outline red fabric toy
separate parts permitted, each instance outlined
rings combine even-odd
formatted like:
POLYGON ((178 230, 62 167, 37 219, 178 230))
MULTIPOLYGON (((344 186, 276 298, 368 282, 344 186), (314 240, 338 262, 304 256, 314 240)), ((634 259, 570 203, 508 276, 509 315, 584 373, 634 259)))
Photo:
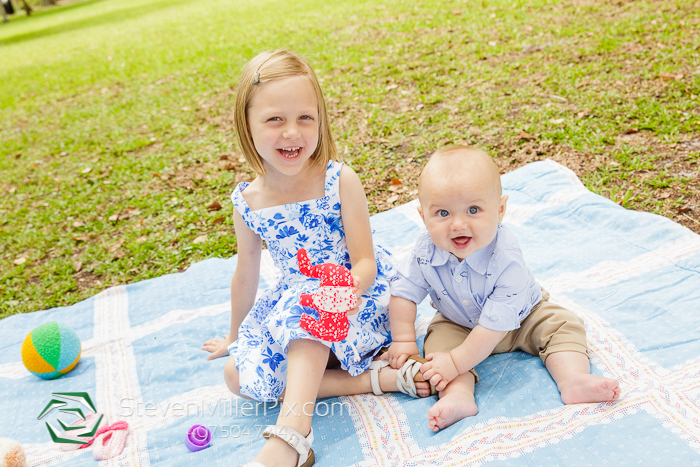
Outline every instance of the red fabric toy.
POLYGON ((300 297, 300 305, 318 310, 320 320, 315 320, 311 315, 303 314, 300 319, 300 326, 319 339, 332 342, 342 341, 347 336, 349 327, 347 312, 357 306, 357 299, 354 289, 353 277, 348 269, 342 266, 330 263, 325 263, 313 266, 305 249, 300 249, 297 254, 298 265, 301 273, 308 277, 320 279, 321 283, 318 292, 314 294, 302 293, 300 297))

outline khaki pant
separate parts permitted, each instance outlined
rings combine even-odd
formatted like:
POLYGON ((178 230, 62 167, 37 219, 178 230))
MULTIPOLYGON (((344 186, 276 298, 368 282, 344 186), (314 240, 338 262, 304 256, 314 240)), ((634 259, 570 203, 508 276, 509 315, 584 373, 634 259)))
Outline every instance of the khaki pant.
MULTIPOLYGON (((590 358, 587 347, 585 329, 582 320, 572 312, 558 305, 553 304, 548 301, 549 293, 542 288, 542 299, 522 322, 520 328, 509 332, 495 348, 491 354, 507 353, 518 350, 526 352, 532 355, 538 355, 544 363, 550 354, 565 351, 572 351, 586 354, 590 358)), ((472 329, 457 324, 447 319, 438 311, 429 325, 425 339, 424 348, 425 355, 435 352, 448 352, 462 344, 470 333, 472 329)), ((471 372, 475 377, 475 381, 478 382, 478 376, 473 368, 471 372)))

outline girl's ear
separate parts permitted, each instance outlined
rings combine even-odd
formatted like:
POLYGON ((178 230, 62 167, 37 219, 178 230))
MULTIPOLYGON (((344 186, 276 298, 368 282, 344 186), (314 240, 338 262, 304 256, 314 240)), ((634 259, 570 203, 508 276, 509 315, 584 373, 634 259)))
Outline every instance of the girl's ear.
POLYGON ((506 195, 502 197, 501 198, 499 202, 498 215, 498 220, 499 224, 503 219, 506 211, 506 207, 508 198, 508 196, 506 195))

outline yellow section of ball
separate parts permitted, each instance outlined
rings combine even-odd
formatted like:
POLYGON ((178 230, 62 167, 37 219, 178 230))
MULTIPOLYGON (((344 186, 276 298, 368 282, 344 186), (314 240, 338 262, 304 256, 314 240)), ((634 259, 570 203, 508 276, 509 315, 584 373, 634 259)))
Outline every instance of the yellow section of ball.
MULTIPOLYGON (((29 371, 37 373, 47 373, 54 372, 57 370, 43 359, 36 350, 32 341, 30 332, 25 339, 22 345, 21 352, 23 362, 25 366, 29 371)), ((76 358, 76 362, 73 365, 78 362, 76 358)))

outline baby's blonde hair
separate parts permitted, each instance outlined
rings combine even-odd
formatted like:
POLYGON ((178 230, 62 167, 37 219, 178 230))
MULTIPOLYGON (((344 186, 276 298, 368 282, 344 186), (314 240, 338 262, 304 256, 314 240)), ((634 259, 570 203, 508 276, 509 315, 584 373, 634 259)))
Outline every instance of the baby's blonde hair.
POLYGON ((245 66, 238 87, 234 111, 234 123, 240 147, 247 162, 256 173, 261 175, 266 173, 262 159, 255 148, 249 128, 247 118, 247 111, 253 96, 261 84, 269 81, 299 76, 307 78, 315 90, 318 103, 319 125, 319 135, 318 144, 310 160, 325 165, 329 160, 340 161, 335 143, 331 134, 329 121, 324 98, 317 78, 313 70, 305 59, 298 55, 289 51, 280 49, 275 51, 268 51, 260 53, 245 66))
POLYGON ((425 178, 431 176, 439 176, 442 178, 457 175, 464 172, 472 170, 472 166, 463 164, 466 161, 473 160, 481 164, 486 173, 492 177, 493 184, 499 197, 502 195, 502 189, 499 170, 492 157, 482 150, 478 148, 462 145, 450 146, 438 149, 431 157, 419 176, 418 184, 419 196, 425 178), (434 172, 444 168, 438 163, 449 158, 456 158, 450 161, 450 173, 432 174, 434 172))

